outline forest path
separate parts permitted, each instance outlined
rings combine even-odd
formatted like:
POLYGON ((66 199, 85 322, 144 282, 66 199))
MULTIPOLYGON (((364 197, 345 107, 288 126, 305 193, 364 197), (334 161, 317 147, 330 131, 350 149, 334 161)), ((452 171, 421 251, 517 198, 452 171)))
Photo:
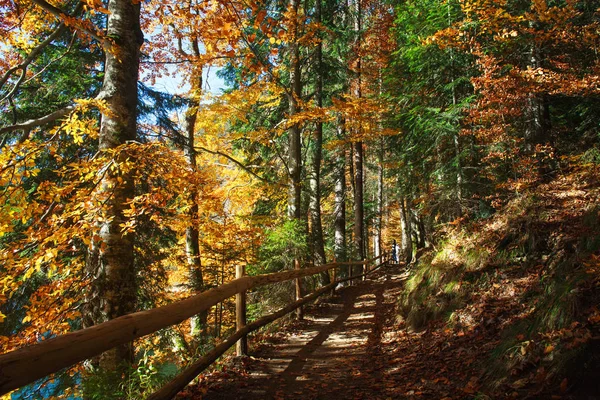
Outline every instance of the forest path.
MULTIPOLYGON (((423 331, 413 332, 398 318, 397 305, 408 274, 403 266, 389 266, 377 271, 366 280, 337 291, 335 296, 321 299, 319 303, 307 308, 304 321, 296 321, 282 327, 275 333, 250 342, 250 355, 231 365, 225 365, 222 370, 201 375, 197 384, 190 386, 176 397, 180 400, 269 399, 349 400, 432 399, 454 400, 477 397, 486 368, 480 361, 489 359, 492 350, 497 346, 501 324, 489 321, 500 321, 507 310, 517 309, 518 297, 508 297, 497 304, 491 304, 488 297, 478 296, 480 301, 470 306, 479 312, 474 317, 487 323, 475 329, 465 330, 460 327, 450 328, 443 321, 430 323, 423 331)), ((503 393, 499 398, 527 398, 509 388, 512 392, 503 393)))
POLYGON ((181 398, 198 399, 378 399, 387 397, 383 371, 387 364, 383 351, 384 327, 392 325, 395 317, 393 310, 406 275, 401 267, 393 266, 377 271, 366 280, 338 290, 334 296, 323 299, 306 310, 304 321, 294 322, 262 344, 250 351, 250 358, 244 359, 244 368, 219 373, 206 377, 203 383, 191 391, 193 395, 181 398))

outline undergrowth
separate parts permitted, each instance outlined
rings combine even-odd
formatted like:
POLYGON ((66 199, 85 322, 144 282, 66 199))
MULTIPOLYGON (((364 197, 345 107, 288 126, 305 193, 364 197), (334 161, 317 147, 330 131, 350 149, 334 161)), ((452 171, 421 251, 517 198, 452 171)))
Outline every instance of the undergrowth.
POLYGON ((87 374, 83 380, 82 391, 82 397, 85 399, 96 399, 100 400, 113 399, 139 399, 147 397, 150 394, 159 389, 166 383, 175 376, 178 370, 176 365, 169 363, 157 364, 153 362, 147 353, 143 353, 135 365, 127 368, 127 370, 119 372, 102 370, 95 370, 93 374, 87 374))
POLYGON ((504 397, 518 397, 527 393, 572 395, 599 390, 597 379, 591 378, 599 365, 598 338, 600 329, 600 253, 600 208, 597 204, 600 194, 595 166, 575 168, 551 182, 517 196, 501 210, 487 219, 449 228, 441 242, 420 260, 407 281, 398 302, 399 320, 410 331, 419 331, 441 322, 447 332, 498 341, 495 348, 479 359, 487 393, 504 397))

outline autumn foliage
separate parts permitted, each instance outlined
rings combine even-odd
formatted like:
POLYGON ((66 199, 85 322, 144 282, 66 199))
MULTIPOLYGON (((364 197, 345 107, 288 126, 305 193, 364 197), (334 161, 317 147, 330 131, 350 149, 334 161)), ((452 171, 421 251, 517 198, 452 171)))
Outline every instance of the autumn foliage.
MULTIPOLYGON (((293 268, 295 262, 305 265, 378 256, 397 239, 405 262, 419 260, 426 249, 445 249, 424 259, 433 269, 441 258, 452 268, 467 264, 473 251, 483 267, 501 264, 494 242, 505 243, 507 252, 518 247, 545 266, 536 238, 515 245, 517 235, 510 226, 490 230, 496 215, 543 191, 564 192, 578 211, 557 205, 559 195, 547 199, 543 233, 550 224, 557 234, 544 236, 557 252, 575 249, 564 243, 586 242, 583 263, 597 276, 598 246, 596 239, 571 232, 565 214, 573 217, 581 231, 590 228, 581 218, 597 218, 595 208, 582 210, 583 195, 569 193, 566 182, 579 186, 576 177, 596 183, 591 172, 600 161, 597 99, 600 81, 598 8, 591 2, 573 0, 495 1, 299 1, 236 0, 131 2, 126 0, 95 1, 0 0, 0 354, 136 311, 154 308, 233 281, 237 264, 256 274, 293 268), (209 90, 215 69, 225 85, 223 90, 209 90), (179 87, 174 94, 160 92, 164 81, 179 87), (124 16, 132 24, 118 25, 124 16)), ((67 375, 80 384, 51 389, 65 398, 72 394, 90 396, 126 374, 131 384, 118 395, 133 398, 147 394, 175 372, 160 374, 155 370, 177 370, 201 355, 236 329, 232 298, 193 319, 137 341, 116 358, 126 369, 107 367, 101 357, 74 367, 67 375)), ((252 319, 295 298, 290 285, 252 292, 250 304, 252 319)), ((549 352, 567 342, 564 323, 539 331, 549 352)), ((413 291, 405 297, 407 310, 428 304, 413 291)), ((314 290, 330 276, 303 281, 305 291, 314 290)), ((39 384, 36 394, 53 387, 48 380, 39 384)), ((579 321, 575 332, 592 328, 579 321)), ((595 195, 593 185, 577 189, 595 195)), ((586 318, 597 318, 597 312, 586 309, 586 318)), ((492 289, 489 296, 503 296, 492 289)))

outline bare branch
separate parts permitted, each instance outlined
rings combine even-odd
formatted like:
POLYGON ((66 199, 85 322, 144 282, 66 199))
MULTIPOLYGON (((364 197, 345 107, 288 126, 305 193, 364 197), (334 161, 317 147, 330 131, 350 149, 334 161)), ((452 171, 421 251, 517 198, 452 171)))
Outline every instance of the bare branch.
POLYGON ((31 81, 40 75, 44 72, 53 64, 59 61, 71 52, 76 36, 73 34, 70 42, 68 47, 65 52, 55 58, 47 63, 41 70, 31 77, 27 79, 24 83, 25 84, 29 83, 31 81))
MULTIPOLYGON (((18 65, 7 70, 0 79, 0 89, 1 89, 13 73, 18 70, 22 70, 22 76, 25 76, 26 69, 29 65, 43 50, 46 47, 51 43, 66 30, 66 25, 63 20, 58 26, 48 37, 32 50, 28 56, 18 65)), ((79 2, 74 10, 74 14, 78 14, 81 10, 83 6, 83 2, 79 2)), ((11 92, 12 95, 18 88, 19 83, 17 83, 11 92)), ((61 15, 67 15, 61 12, 61 15)), ((33 2, 37 4, 37 0, 33 2)), ((54 8, 56 7, 49 5, 54 8)), ((9 95, 5 97, 11 96, 9 95)))
POLYGON ((201 146, 197 146, 196 149, 206 152, 210 154, 219 155, 224 157, 231 161, 240 167, 245 171, 261 181, 268 183, 274 183, 258 175, 250 169, 250 168, 234 158, 227 154, 216 150, 211 150, 201 146))
POLYGON ((75 106, 71 105, 47 115, 36 119, 32 119, 21 123, 8 126, 0 128, 0 134, 2 134, 18 130, 22 130, 29 129, 52 122, 66 115, 75 109, 75 106))
POLYGON ((25 78, 26 74, 26 68, 21 68, 21 74, 17 82, 12 89, 0 102, 3 102, 8 99, 13 97, 13 96, 21 85, 25 78))

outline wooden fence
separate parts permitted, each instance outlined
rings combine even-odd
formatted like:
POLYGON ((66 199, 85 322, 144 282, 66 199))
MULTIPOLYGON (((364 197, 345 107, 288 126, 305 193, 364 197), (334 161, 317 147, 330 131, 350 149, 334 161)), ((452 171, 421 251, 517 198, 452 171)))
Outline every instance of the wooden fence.
POLYGON ((230 282, 186 299, 153 309, 129 314, 95 326, 56 337, 4 354, 0 356, 0 395, 7 393, 53 373, 100 354, 110 349, 179 323, 195 315, 232 296, 236 295, 237 329, 235 333, 200 359, 189 366, 170 382, 157 392, 151 395, 149 400, 170 399, 201 372, 238 341, 238 353, 245 353, 247 334, 295 310, 301 309, 303 305, 334 289, 337 284, 366 276, 387 263, 387 254, 382 255, 362 262, 339 262, 301 269, 297 266, 295 270, 256 276, 243 276, 243 270, 238 270, 236 279, 230 282), (249 289, 274 283, 296 279, 296 288, 300 288, 300 278, 331 270, 335 273, 332 283, 317 290, 309 295, 302 297, 301 291, 297 290, 297 301, 274 313, 246 325, 245 316, 245 294, 249 289), (364 265, 367 272, 361 275, 336 280, 335 268, 352 265, 364 265), (375 268, 370 268, 371 264, 381 260, 375 268))

